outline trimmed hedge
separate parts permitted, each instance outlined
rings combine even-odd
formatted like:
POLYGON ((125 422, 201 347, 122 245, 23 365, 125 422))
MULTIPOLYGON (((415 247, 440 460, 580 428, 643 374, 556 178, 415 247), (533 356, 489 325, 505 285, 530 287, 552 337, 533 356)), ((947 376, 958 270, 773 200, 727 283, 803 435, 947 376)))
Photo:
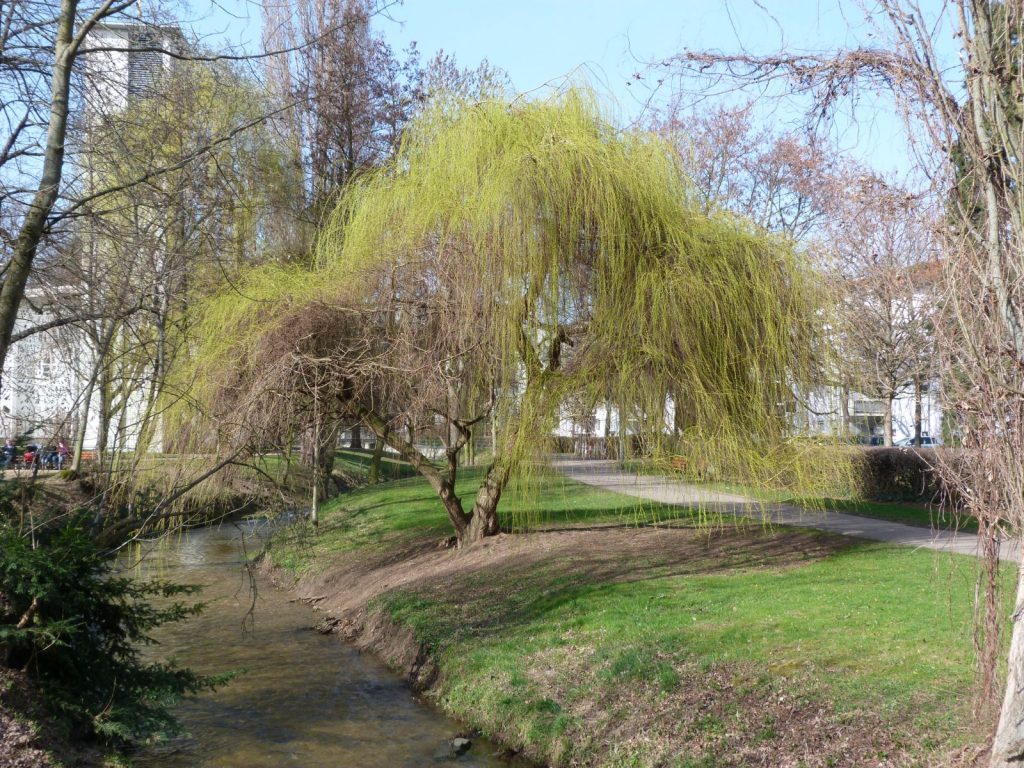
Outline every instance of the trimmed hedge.
POLYGON ((865 498, 882 501, 915 501, 928 502, 936 500, 942 496, 945 489, 939 472, 935 466, 938 456, 937 450, 946 451, 950 449, 919 449, 900 447, 874 447, 863 449, 862 478, 862 487, 865 498))

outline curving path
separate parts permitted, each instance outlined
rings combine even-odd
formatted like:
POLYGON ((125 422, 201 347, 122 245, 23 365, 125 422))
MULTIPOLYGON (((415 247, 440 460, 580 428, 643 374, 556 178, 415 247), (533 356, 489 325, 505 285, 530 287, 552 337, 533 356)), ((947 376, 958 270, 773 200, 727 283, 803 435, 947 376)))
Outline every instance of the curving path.
MULTIPOLYGON (((555 461, 555 467, 573 480, 623 494, 671 505, 688 506, 701 505, 733 514, 765 518, 773 524, 811 528, 841 535, 957 554, 976 556, 978 552, 978 537, 971 533, 932 530, 898 523, 831 511, 812 511, 784 504, 761 504, 740 495, 715 491, 664 476, 633 474, 620 469, 614 460, 586 460, 565 458, 555 461)), ((1000 555, 1001 560, 1019 560, 1017 542, 1004 542, 1000 555)))

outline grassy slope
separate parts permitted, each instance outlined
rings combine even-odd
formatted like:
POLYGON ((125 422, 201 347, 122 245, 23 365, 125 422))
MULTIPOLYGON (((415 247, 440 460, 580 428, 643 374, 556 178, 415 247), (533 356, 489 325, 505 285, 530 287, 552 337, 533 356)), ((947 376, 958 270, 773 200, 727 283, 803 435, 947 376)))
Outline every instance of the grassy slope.
MULTIPOLYGON (((814 551, 812 534, 784 532, 770 536, 754 529, 742 535, 756 541, 794 541, 791 553, 730 562, 694 549, 683 566, 642 561, 604 575, 564 559, 469 575, 385 593, 374 605, 406 625, 440 658, 443 675, 437 698, 454 715, 551 761, 617 765, 753 765, 759 748, 779 757, 797 741, 824 736, 817 765, 857 765, 856 760, 898 755, 897 763, 937 764, 937 755, 966 740, 972 667, 970 601, 976 564, 970 559, 868 544, 814 551), (829 733, 853 730, 855 744, 831 738, 829 733), (819 723, 807 734, 796 733, 805 722, 819 723)), ((321 570, 343 551, 381 552, 450 533, 440 506, 423 482, 413 478, 346 495, 328 507, 322 532, 302 545, 275 544, 275 563, 299 572, 321 570)), ((543 511, 554 525, 666 520, 672 511, 559 479, 546 479, 526 497, 509 494, 504 503, 516 519, 543 511)))
MULTIPOLYGON (((358 476, 364 477, 368 475, 372 461, 373 451, 342 449, 336 452, 336 466, 358 476)), ((386 455, 381 457, 380 480, 395 480, 415 476, 417 472, 406 463, 386 455)))

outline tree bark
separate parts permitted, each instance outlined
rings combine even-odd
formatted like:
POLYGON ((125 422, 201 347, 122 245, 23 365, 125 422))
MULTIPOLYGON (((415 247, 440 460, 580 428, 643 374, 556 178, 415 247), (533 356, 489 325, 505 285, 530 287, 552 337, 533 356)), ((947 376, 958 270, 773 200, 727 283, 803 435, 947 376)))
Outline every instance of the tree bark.
POLYGON ((508 479, 508 471, 501 463, 495 463, 490 466, 477 492, 475 500, 469 527, 464 537, 460 538, 460 544, 465 545, 473 544, 486 537, 495 535, 500 532, 499 520, 497 510, 504 487, 508 479))
POLYGON ((920 375, 916 375, 914 379, 915 412, 914 429, 914 445, 920 447, 922 444, 922 411, 923 389, 920 375))
POLYGON ((409 439, 404 440, 379 416, 358 403, 350 402, 345 404, 360 418, 361 422, 373 430, 379 439, 387 442, 420 474, 424 477, 441 500, 459 541, 463 541, 470 524, 470 516, 465 513, 460 499, 455 492, 454 476, 450 466, 448 476, 444 475, 421 453, 417 450, 412 440, 414 433, 410 423, 408 431, 409 439))
POLYGON ((884 423, 884 432, 883 439, 885 447, 892 447, 893 443, 893 398, 887 395, 885 398, 884 423))
POLYGON ((1011 642, 1008 659, 1008 673, 1003 704, 990 759, 990 768, 1019 768, 1024 762, 1024 615, 1024 562, 1018 565, 1018 582, 1015 609, 1012 619, 1011 642))
POLYGON ((351 427, 351 433, 349 447, 355 450, 362 450, 362 440, 361 425, 357 423, 351 427))
POLYGON ((375 442, 374 450, 369 471, 368 482, 369 485, 375 485, 379 483, 381 466, 382 462, 383 450, 385 443, 384 439, 378 436, 375 442))
POLYGON ((77 51, 77 44, 73 37, 78 0, 62 0, 57 25, 52 74, 48 128, 40 182, 31 205, 26 214, 0 290, 0 372, 4 367, 18 313, 39 244, 44 234, 47 220, 57 200, 62 176, 69 109, 69 96, 73 62, 77 51))
POLYGON ((98 371, 94 371, 88 382, 82 398, 81 409, 81 416, 79 428, 75 438, 72 461, 70 468, 72 473, 77 475, 81 469, 81 455, 84 447, 85 435, 88 423, 88 416, 96 378, 98 371))

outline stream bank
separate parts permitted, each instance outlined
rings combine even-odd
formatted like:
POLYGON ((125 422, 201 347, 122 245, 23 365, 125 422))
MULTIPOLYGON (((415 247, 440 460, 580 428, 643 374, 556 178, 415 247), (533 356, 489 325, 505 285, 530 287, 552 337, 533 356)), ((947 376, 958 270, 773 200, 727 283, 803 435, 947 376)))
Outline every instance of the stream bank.
MULTIPOLYGON (((984 758, 984 729, 971 719, 973 558, 916 551, 812 531, 712 519, 583 486, 561 477, 547 477, 523 497, 512 491, 504 500, 508 520, 530 513, 542 524, 527 533, 502 534, 461 551, 438 546, 450 533, 443 509, 425 483, 412 479, 354 491, 326 504, 318 530, 300 527, 271 542, 265 565, 283 585, 318 608, 324 626, 385 659, 444 711, 527 758, 550 766, 631 766, 824 768, 969 766, 984 758)), ((475 477, 469 476, 461 493, 471 493, 475 477)))

